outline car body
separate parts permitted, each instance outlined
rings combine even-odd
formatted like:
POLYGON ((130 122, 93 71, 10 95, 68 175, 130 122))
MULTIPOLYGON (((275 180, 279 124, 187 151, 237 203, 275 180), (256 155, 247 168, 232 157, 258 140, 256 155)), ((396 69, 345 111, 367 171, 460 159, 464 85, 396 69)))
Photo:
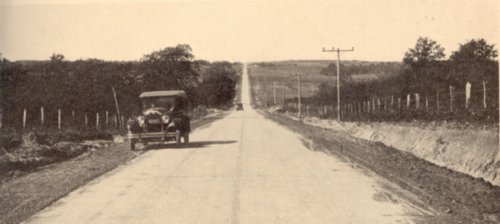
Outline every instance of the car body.
POLYGON ((190 118, 185 114, 188 106, 188 98, 184 91, 180 90, 171 90, 169 91, 153 91, 141 93, 139 97, 142 105, 142 114, 138 116, 132 117, 128 120, 127 125, 128 132, 127 137, 129 140, 131 149, 135 151, 135 144, 139 142, 143 143, 145 145, 150 142, 164 142, 173 141, 180 143, 182 137, 185 143, 189 143, 190 123, 190 118))
POLYGON ((243 106, 242 103, 236 103, 236 110, 243 110, 243 106))

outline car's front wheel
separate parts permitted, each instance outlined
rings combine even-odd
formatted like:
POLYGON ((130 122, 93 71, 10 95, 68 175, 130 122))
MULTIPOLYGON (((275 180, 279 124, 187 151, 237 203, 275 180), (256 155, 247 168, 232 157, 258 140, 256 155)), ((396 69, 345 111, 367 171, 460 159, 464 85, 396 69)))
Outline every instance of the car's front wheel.
POLYGON ((177 129, 175 137, 176 143, 181 143, 181 136, 182 138, 180 131, 178 130, 177 129))

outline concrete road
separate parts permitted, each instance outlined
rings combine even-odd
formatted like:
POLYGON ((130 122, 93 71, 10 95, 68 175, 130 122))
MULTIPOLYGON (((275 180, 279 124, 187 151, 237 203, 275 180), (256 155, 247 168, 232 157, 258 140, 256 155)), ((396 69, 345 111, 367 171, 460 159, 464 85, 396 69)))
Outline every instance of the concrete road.
POLYGON ((308 142, 285 128, 265 118, 250 108, 247 76, 245 67, 242 87, 244 111, 235 111, 226 117, 196 131, 191 136, 192 144, 185 148, 168 147, 149 151, 131 162, 95 180, 56 202, 29 219, 27 223, 209 223, 253 224, 266 223, 302 224, 307 223, 412 223, 432 214, 409 203, 391 192, 405 192, 367 171, 364 171, 329 155, 307 149, 308 142))

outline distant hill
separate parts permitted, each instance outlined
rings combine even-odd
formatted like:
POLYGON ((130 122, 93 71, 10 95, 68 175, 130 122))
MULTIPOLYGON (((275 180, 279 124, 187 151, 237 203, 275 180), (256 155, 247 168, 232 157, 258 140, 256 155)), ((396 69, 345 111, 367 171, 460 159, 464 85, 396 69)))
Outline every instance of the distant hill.
MULTIPOLYGON (((335 68, 336 62, 335 60, 287 60, 283 61, 257 62, 250 64, 253 66, 260 67, 261 70, 270 70, 263 73, 273 76, 285 76, 295 74, 300 74, 308 76, 316 76, 321 80, 329 76, 336 76, 335 68)), ((346 74, 351 76, 354 81, 370 81, 397 74, 396 72, 402 64, 401 62, 376 62, 368 61, 349 60, 345 61, 341 61, 341 74, 346 74)))

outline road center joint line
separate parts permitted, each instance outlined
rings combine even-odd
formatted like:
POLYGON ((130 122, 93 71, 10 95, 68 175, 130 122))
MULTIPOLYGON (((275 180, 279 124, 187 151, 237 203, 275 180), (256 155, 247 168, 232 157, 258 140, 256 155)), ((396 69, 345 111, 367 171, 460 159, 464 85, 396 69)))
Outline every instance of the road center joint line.
POLYGON ((246 120, 244 116, 243 119, 240 130, 240 137, 238 147, 237 160, 235 168, 235 174, 233 188, 233 197, 232 210, 231 223, 234 224, 239 224, 239 219, 240 219, 239 215, 240 211, 240 198, 241 188, 240 190, 242 168, 241 167, 241 158, 244 145, 244 131, 246 124, 246 120))

